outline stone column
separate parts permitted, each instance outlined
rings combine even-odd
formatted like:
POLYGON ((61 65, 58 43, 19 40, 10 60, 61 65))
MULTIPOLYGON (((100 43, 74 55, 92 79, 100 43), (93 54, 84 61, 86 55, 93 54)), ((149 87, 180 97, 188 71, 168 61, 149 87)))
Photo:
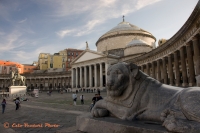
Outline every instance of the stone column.
POLYGON ((144 69, 144 66, 142 64, 141 66, 141 70, 143 73, 144 69))
POLYGON ((100 63, 100 87, 103 87, 103 77, 102 74, 103 76, 102 69, 102 63, 100 63))
POLYGON ((160 62, 161 61, 157 60, 157 80, 160 81, 161 79, 160 64, 160 62))
POLYGON ((147 71, 147 75, 150 75, 150 70, 148 62, 146 65, 147 71))
POLYGON ((151 63, 152 67, 152 78, 156 79, 154 78, 156 78, 155 75, 155 67, 154 62, 151 63))
POLYGON ((58 89, 59 83, 59 78, 57 76, 56 81, 56 91, 58 89))
POLYGON ((107 71, 110 65, 110 64, 105 63, 105 71, 106 83, 107 85, 107 71))
POLYGON ((195 76, 194 65, 192 51, 191 46, 189 43, 187 46, 186 44, 187 56, 189 71, 189 86, 194 86, 195 82, 195 76))
POLYGON ((39 81, 39 89, 42 89, 40 88, 41 80, 39 76, 38 80, 39 78, 38 83, 39 81))
POLYGON ((168 71, 170 83, 170 85, 173 85, 174 83, 173 84, 174 80, 173 74, 172 61, 171 54, 169 54, 168 57, 168 71))
POLYGON ((48 80, 48 89, 46 90, 49 90, 50 82, 49 81, 49 77, 48 80))
POLYGON ((82 79, 82 67, 80 67, 80 87, 82 88, 83 87, 82 82, 83 84, 82 79))
POLYGON ((184 47, 181 47, 180 52, 181 61, 182 75, 183 84, 182 85, 183 87, 187 86, 187 74, 186 65, 184 53, 184 47))
POLYGON ((176 84, 175 82, 176 86, 180 86, 180 75, 179 62, 177 54, 178 51, 175 51, 174 54, 174 64, 176 76, 176 84))
POLYGON ((167 84, 167 75, 166 64, 166 60, 164 56, 162 60, 163 66, 163 72, 164 84, 167 84))
POLYGON ((196 78, 197 86, 199 86, 200 88, 200 53, 199 46, 200 44, 198 44, 198 39, 199 38, 196 37, 192 38, 193 47, 194 51, 194 59, 196 74, 196 78))
POLYGON ((94 64, 94 75, 95 83, 95 87, 97 87, 97 66, 98 65, 94 64))
POLYGON ((89 85, 91 89, 92 86, 92 66, 90 64, 89 69, 89 85))
POLYGON ((72 88, 74 88, 74 68, 72 68, 71 79, 72 77, 72 88))
POLYGON ((76 68, 76 83, 75 87, 78 88, 78 68, 76 68))
POLYGON ((45 78, 43 78, 44 82, 43 80, 43 90, 45 90, 45 78))
POLYGON ((84 86, 86 89, 87 85, 87 66, 84 66, 84 86))

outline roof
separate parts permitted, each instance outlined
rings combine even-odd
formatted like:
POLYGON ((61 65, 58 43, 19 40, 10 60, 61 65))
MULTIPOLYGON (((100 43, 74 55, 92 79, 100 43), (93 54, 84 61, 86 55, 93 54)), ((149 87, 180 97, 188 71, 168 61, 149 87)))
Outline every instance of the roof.
POLYGON ((126 47, 138 46, 139 45, 149 46, 150 47, 147 43, 147 42, 144 41, 140 39, 135 39, 133 40, 129 43, 128 43, 126 47))

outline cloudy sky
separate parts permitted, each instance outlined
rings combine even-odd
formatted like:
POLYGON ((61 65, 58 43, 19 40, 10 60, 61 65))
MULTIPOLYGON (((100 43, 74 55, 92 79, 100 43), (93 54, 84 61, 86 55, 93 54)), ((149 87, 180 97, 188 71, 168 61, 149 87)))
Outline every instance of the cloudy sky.
POLYGON ((129 22, 152 33, 157 39, 164 38, 168 39, 174 35, 178 31, 188 18, 192 12, 198 1, 199 0, 0 0, 0 60, 6 60, 15 61, 21 63, 31 63, 38 60, 39 53, 50 53, 52 54, 64 49, 69 48, 85 49, 85 43, 87 40, 91 50, 96 50, 95 44, 99 37, 122 21, 122 16, 125 15, 125 21, 129 22))

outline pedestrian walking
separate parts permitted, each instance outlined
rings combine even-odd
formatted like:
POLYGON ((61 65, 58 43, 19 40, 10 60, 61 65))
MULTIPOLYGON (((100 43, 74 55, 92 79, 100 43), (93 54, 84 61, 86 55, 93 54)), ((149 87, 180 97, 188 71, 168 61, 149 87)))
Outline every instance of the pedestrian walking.
POLYGON ((72 96, 74 103, 75 106, 76 104, 77 97, 76 93, 73 93, 72 96))
POLYGON ((80 97, 81 103, 83 106, 84 102, 84 96, 82 95, 80 97))
POLYGON ((2 115, 4 113, 6 105, 6 100, 4 98, 1 104, 2 106, 2 115))
POLYGON ((16 110, 20 109, 19 108, 20 104, 19 96, 18 98, 16 98, 15 102, 16 106, 16 110))

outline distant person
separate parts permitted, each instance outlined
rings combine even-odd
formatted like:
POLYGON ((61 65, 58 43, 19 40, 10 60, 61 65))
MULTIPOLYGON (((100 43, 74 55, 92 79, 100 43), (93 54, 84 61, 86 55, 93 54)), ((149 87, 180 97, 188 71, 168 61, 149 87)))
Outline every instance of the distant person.
POLYGON ((49 96, 51 96, 52 90, 49 91, 49 96))
POLYGON ((75 107, 76 105, 77 96, 76 93, 73 93, 72 96, 74 103, 75 107))
POLYGON ((6 104, 6 100, 4 98, 1 104, 2 106, 2 113, 3 115, 5 110, 6 104))
POLYGON ((99 94, 95 94, 95 95, 92 99, 93 105, 93 107, 98 100, 97 95, 99 94))
POLYGON ((15 102, 16 106, 16 110, 20 109, 19 108, 20 104, 19 96, 18 98, 16 98, 15 102))
POLYGON ((98 94, 100 95, 100 89, 97 89, 98 94))
POLYGON ((97 101, 102 100, 100 99, 104 99, 99 95, 101 94, 97 94, 97 101))
POLYGON ((80 97, 81 103, 83 106, 84 102, 84 96, 82 95, 80 97))

